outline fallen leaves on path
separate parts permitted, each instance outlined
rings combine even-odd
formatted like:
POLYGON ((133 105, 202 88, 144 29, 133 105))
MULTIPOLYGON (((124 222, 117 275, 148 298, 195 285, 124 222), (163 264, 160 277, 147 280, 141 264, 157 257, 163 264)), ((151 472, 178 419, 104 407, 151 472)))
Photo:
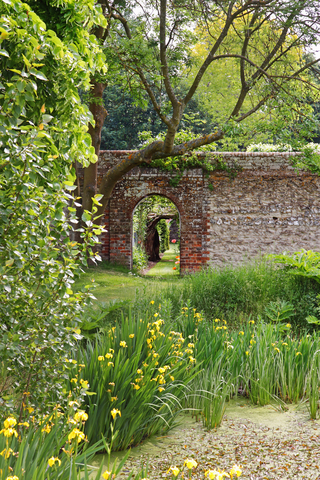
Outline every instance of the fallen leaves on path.
POLYGON ((198 463, 198 467, 193 472, 192 479, 203 479, 205 470, 219 468, 228 471, 235 464, 241 464, 242 470, 241 480, 280 480, 291 479, 298 480, 302 479, 315 480, 320 479, 320 423, 309 420, 306 412, 297 411, 294 406, 287 412, 274 412, 268 407, 245 407, 234 410, 227 414, 220 428, 208 432, 203 429, 201 422, 194 422, 189 419, 182 425, 163 437, 157 437, 134 449, 131 456, 127 462, 123 473, 127 473, 133 469, 137 470, 141 465, 149 463, 148 476, 151 480, 156 480, 172 477, 167 472, 171 465, 181 468, 186 458, 194 458, 198 463))

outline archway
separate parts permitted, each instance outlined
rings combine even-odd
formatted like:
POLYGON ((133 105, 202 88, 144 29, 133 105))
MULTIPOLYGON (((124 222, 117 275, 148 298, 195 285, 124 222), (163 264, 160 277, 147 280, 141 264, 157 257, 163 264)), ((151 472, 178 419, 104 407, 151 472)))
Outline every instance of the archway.
POLYGON ((174 202, 165 196, 157 194, 151 194, 141 199, 136 205, 133 211, 132 220, 132 266, 145 273, 147 269, 152 269, 147 273, 158 275, 180 274, 180 214, 174 202), (155 265, 160 262, 156 269, 155 265))

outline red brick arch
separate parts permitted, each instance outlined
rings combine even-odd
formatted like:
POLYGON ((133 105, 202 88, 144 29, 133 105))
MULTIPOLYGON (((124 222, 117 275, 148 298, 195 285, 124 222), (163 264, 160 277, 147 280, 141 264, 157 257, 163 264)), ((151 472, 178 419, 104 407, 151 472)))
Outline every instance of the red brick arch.
MULTIPOLYGON (((147 178, 142 175, 127 175, 116 185, 106 213, 106 227, 108 231, 106 238, 103 242, 102 257, 118 263, 124 264, 130 268, 132 264, 132 218, 134 210, 138 203, 148 196, 160 195, 169 199, 175 204, 180 216, 180 241, 181 273, 198 270, 207 260, 202 243, 203 231, 202 198, 195 199, 193 189, 192 182, 188 181, 183 182, 177 187, 170 187, 168 175, 157 172, 156 182, 161 185, 154 185, 149 173, 147 178)), ((200 180, 202 184, 202 171, 200 171, 200 180)))

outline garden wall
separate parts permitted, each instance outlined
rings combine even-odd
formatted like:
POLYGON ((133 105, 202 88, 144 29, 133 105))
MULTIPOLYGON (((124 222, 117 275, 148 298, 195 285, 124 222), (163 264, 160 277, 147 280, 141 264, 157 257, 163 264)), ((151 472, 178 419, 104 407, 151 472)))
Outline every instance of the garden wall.
MULTIPOLYGON (((181 272, 194 271, 207 264, 218 265, 241 262, 245 258, 268 252, 296 251, 302 248, 320 250, 320 230, 320 177, 309 172, 296 172, 290 165, 290 157, 298 154, 280 153, 269 153, 237 152, 235 153, 214 153, 215 158, 221 158, 228 166, 227 170, 217 169, 208 175, 200 169, 187 170, 176 188, 169 183, 175 174, 152 168, 136 168, 123 177, 115 188, 106 211, 105 222, 108 232, 102 237, 101 254, 103 258, 131 266, 132 246, 132 217, 135 206, 145 197, 152 194, 164 195, 174 202, 180 214, 181 226, 181 272)), ((99 176, 100 180, 105 172, 128 153, 124 151, 101 151, 99 161, 99 176)))

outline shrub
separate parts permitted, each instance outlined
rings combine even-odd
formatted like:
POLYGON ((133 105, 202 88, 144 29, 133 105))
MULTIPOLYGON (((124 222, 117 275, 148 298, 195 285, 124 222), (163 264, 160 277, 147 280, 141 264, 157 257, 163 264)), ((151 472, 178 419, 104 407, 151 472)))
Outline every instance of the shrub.
POLYGON ((148 257, 143 247, 139 245, 133 247, 132 257, 133 259, 133 267, 137 269, 139 271, 147 267, 148 265, 148 257))
MULTIPOLYGON (((99 228, 93 232, 96 206, 92 213, 84 211, 83 218, 88 227, 81 232, 83 245, 69 239, 72 224, 77 223, 75 217, 76 203, 71 193, 75 189, 72 162, 76 159, 81 162, 94 161, 95 157, 90 137, 86 132, 91 116, 88 108, 81 104, 78 88, 90 88, 90 74, 73 47, 71 51, 50 31, 46 31, 45 25, 28 5, 17 0, 0 2, 1 59, 0 82, 0 277, 0 365, 6 369, 5 381, 1 386, 0 409, 13 411, 19 407, 20 421, 25 413, 24 406, 46 410, 49 403, 55 399, 65 373, 61 358, 79 339, 78 322, 87 294, 73 291, 74 278, 81 272, 79 262, 86 263, 86 254, 98 258, 92 250, 99 228)), ((89 5, 83 12, 91 16, 89 5)), ((88 36, 84 34, 85 44, 88 36)))

